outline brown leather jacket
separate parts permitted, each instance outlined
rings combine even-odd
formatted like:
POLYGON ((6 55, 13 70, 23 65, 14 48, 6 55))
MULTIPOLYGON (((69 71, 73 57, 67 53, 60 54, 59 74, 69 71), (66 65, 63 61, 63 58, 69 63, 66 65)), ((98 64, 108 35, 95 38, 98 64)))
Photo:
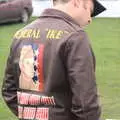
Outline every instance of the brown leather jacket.
POLYGON ((46 9, 42 14, 39 19, 36 20, 29 25, 15 33, 13 41, 8 59, 2 90, 2 95, 8 106, 15 115, 17 115, 20 120, 98 120, 100 116, 100 109, 99 105, 96 85, 95 74, 95 60, 88 38, 86 34, 74 20, 69 16, 67 14, 55 9, 46 9))

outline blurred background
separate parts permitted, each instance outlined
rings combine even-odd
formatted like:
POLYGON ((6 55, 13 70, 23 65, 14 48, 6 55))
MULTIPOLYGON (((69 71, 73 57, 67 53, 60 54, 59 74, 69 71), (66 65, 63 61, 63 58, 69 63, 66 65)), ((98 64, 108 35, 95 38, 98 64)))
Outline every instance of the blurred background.
MULTIPOLYGON (((41 14, 42 10, 46 8, 51 8, 52 6, 52 0, 0 0, 0 23, 3 23, 16 21, 20 21, 24 23, 28 22, 28 21, 31 16, 34 17, 36 16, 37 17, 41 14)), ((98 16, 96 17, 111 17, 113 18, 120 17, 120 10, 119 6, 120 4, 120 0, 99 0, 107 9, 106 11, 102 13, 98 16)))
MULTIPOLYGON (((120 17, 120 0, 97 0, 100 2, 107 8, 107 10, 99 15, 98 17, 120 17)), ((47 7, 51 7, 52 5, 51 0, 32 0, 33 4, 33 8, 34 8, 32 16, 39 16, 39 15, 41 11, 42 10, 47 7)))

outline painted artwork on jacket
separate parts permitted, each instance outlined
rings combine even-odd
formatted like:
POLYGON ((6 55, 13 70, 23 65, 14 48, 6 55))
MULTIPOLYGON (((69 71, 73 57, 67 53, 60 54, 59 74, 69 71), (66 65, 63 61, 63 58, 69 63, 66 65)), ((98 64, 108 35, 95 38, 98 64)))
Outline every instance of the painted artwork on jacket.
POLYGON ((31 44, 33 45, 24 45, 21 50, 20 56, 19 65, 21 72, 19 79, 19 87, 22 89, 33 90, 38 91, 42 91, 43 89, 43 53, 44 47, 43 45, 39 45, 39 47, 35 45, 31 44))

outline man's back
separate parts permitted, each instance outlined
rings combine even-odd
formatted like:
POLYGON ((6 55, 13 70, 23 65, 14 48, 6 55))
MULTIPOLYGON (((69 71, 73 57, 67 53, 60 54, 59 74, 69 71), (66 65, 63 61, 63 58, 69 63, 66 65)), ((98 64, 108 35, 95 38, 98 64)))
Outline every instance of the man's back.
MULTIPOLYGON (((31 120, 35 119, 40 120, 77 120, 86 120, 89 116, 89 120, 97 120, 100 115, 99 105, 97 99, 97 92, 95 80, 94 66, 95 66, 94 56, 90 47, 88 39, 85 33, 73 19, 69 16, 63 12, 53 9, 47 9, 41 16, 40 18, 31 24, 22 29, 15 34, 10 56, 7 68, 6 73, 5 81, 10 80, 11 87, 13 87, 13 96, 17 102, 12 104, 11 109, 15 114, 19 116, 19 119, 26 120, 31 120), (16 68, 10 73, 14 75, 13 80, 9 79, 9 74, 10 68, 16 68), (16 111, 17 107, 18 102, 18 111, 16 111), (17 97, 16 94, 15 89, 17 92, 17 97)), ((9 105, 12 101, 8 99, 7 94, 10 95, 7 91, 9 84, 3 84, 3 95, 9 105)))

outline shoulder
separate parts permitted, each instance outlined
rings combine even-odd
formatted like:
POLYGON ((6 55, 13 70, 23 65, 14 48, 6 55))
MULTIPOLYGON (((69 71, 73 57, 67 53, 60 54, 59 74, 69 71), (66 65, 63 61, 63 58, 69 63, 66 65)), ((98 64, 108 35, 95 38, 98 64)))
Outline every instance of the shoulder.
POLYGON ((78 31, 73 32, 68 35, 66 41, 68 41, 66 42, 70 44, 74 44, 77 43, 75 44, 80 43, 84 43, 82 42, 86 43, 84 42, 89 43, 89 39, 87 34, 84 30, 80 30, 78 31))

